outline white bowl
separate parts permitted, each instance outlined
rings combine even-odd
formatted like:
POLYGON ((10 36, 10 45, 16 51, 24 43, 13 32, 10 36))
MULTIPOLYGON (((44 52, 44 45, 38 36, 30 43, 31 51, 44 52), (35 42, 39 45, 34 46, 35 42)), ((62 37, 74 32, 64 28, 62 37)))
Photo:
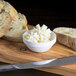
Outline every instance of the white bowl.
MULTIPOLYGON (((39 53, 48 51, 55 43, 56 41, 56 35, 53 31, 51 34, 52 34, 52 39, 51 37, 52 40, 48 42, 44 42, 38 43, 31 42, 27 40, 26 40, 24 36, 26 32, 28 32, 27 30, 23 35, 23 41, 30 50, 35 52, 39 52, 39 53)), ((31 31, 31 30, 30 29, 30 31, 31 31)))

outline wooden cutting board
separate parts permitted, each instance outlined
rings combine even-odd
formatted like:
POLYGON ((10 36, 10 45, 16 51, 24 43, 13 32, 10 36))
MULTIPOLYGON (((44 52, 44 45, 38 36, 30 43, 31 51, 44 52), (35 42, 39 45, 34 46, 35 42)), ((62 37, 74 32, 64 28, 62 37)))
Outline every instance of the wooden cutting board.
MULTIPOLYGON (((76 55, 76 52, 69 48, 58 43, 55 44, 51 49, 46 52, 42 53, 37 53, 33 52, 27 48, 25 44, 23 43, 16 43, 2 39, 0 39, 0 61, 13 64, 14 63, 25 63, 37 61, 40 61, 48 59, 59 58, 67 57, 76 55)), ((33 28, 33 26, 28 25, 29 29, 33 28)))
POLYGON ((69 64, 71 65, 58 66, 52 67, 40 68, 36 68, 37 70, 46 71, 46 72, 58 74, 62 76, 76 76, 76 64, 69 64))

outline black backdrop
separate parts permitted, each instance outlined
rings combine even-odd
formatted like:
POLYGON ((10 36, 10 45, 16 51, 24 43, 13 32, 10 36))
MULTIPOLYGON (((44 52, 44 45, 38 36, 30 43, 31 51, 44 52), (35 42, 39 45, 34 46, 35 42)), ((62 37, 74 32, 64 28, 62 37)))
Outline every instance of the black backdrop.
POLYGON ((45 24, 52 29, 56 27, 62 26, 69 27, 76 27, 76 6, 73 1, 73 5, 71 1, 69 2, 71 3, 67 2, 60 2, 60 3, 55 1, 53 2, 43 1, 43 2, 35 0, 34 2, 22 0, 5 0, 11 3, 17 10, 17 11, 22 13, 26 15, 28 22, 28 24, 34 25, 39 24, 45 24))

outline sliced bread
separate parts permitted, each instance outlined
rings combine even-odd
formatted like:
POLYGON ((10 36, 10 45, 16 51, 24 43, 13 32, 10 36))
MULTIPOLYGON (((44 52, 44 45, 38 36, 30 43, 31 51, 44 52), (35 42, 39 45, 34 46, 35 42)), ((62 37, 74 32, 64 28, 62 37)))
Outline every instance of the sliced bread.
POLYGON ((53 31, 56 33, 57 37, 57 41, 62 44, 71 48, 76 51, 76 29, 74 28, 62 27, 57 27, 59 28, 55 28, 53 31))
POLYGON ((0 5, 0 13, 2 9, 3 8, 3 4, 1 2, 0 5))
POLYGON ((4 11, 9 13, 11 16, 13 20, 17 20, 18 19, 18 15, 16 10, 12 5, 7 2, 3 0, 0 0, 0 12, 4 11))
POLYGON ((22 36, 24 32, 28 30, 27 26, 27 22, 26 18, 23 14, 19 13, 18 14, 18 20, 14 21, 12 21, 9 31, 6 33, 4 37, 9 40, 17 42, 22 42, 22 36))
POLYGON ((5 33, 6 32, 7 32, 10 26, 11 22, 11 18, 9 14, 5 12, 1 12, 3 13, 0 13, 0 37, 2 37, 5 33))

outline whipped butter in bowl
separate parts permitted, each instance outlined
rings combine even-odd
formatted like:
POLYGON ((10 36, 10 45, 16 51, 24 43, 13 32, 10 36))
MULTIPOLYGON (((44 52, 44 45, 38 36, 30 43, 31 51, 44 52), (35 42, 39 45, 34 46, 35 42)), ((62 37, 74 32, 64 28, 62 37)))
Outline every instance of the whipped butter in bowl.
POLYGON ((37 25, 36 26, 34 29, 26 31, 23 35, 23 41, 29 49, 35 52, 39 52, 39 53, 48 51, 55 43, 56 41, 56 36, 54 32, 52 32, 49 28, 48 29, 46 25, 42 25, 42 26, 41 28, 39 24, 37 25))

